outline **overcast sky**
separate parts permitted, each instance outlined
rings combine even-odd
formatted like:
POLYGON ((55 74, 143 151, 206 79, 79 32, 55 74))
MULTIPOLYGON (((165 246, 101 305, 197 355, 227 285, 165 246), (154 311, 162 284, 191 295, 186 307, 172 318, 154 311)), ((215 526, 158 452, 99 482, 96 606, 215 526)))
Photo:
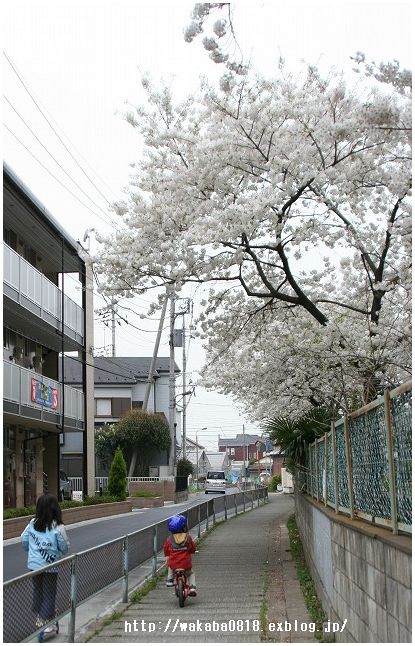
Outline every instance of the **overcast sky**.
MULTIPOLYGON (((174 90, 180 97, 196 88, 202 73, 215 80, 224 69, 210 61, 200 42, 185 43, 182 32, 189 21, 193 2, 143 2, 120 0, 109 2, 86 0, 15 0, 3 2, 3 48, 10 61, 3 55, 3 85, 4 101, 3 156, 13 169, 60 222, 73 238, 82 240, 87 227, 109 232, 108 203, 120 197, 128 181, 131 163, 139 159, 140 147, 136 132, 121 118, 127 103, 136 105, 143 99, 139 73, 149 71, 154 78, 173 79, 174 90), (20 75, 30 92, 49 120, 48 124, 15 72, 20 75), (51 123, 71 152, 71 157, 53 131, 51 123), (85 205, 81 204, 67 189, 76 194, 85 205), (79 184, 76 188, 64 171, 79 184)), ((234 20, 236 35, 244 53, 262 73, 273 75, 279 56, 283 56, 289 69, 300 70, 302 59, 326 69, 332 66, 351 72, 350 56, 359 50, 375 61, 398 59, 403 66, 411 67, 410 38, 410 2, 340 1, 302 3, 275 1, 234 3, 234 20)), ((217 434, 231 436, 241 431, 244 420, 248 431, 255 427, 239 416, 230 399, 198 389, 188 408, 188 427, 190 436, 203 427, 209 427, 198 436, 207 447, 217 446, 217 434)), ((141 320, 131 311, 119 311, 144 332, 124 323, 117 327, 116 347, 118 356, 151 356, 158 321, 141 320)), ((199 340, 191 340, 188 362, 193 383, 203 362, 203 354, 199 340)), ((111 343, 111 332, 97 320, 94 345, 98 349, 111 343)), ((144 315, 151 298, 147 295, 125 303, 144 315)), ((168 356, 167 337, 164 333, 159 355, 168 356)), ((96 307, 102 306, 102 299, 96 297, 96 307)), ((181 365, 181 349, 176 362, 181 365)), ((201 293, 194 293, 196 303, 201 293)))

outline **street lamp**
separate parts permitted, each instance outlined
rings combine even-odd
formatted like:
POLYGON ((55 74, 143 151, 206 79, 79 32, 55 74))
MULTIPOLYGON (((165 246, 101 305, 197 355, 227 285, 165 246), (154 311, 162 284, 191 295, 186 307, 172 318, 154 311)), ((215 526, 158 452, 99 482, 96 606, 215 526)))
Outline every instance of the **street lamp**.
MULTIPOLYGON (((198 492, 199 478, 199 466, 198 457, 199 459, 198 452, 198 432, 196 429, 196 474, 197 478, 196 489, 198 492)), ((202 431, 207 430, 207 427, 204 427, 200 430, 202 431)))

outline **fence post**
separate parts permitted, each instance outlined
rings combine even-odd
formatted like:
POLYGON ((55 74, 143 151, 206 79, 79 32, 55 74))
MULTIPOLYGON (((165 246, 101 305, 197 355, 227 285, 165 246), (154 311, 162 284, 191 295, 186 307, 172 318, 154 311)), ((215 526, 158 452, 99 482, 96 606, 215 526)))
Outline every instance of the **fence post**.
POLYGON ((74 643, 75 639, 75 624, 76 616, 77 594, 77 557, 75 554, 71 562, 71 580, 70 603, 70 614, 68 626, 68 643, 74 643))
POLYGON ((350 517, 353 518, 354 517, 353 498, 353 487, 352 470, 351 449, 350 444, 349 423, 349 419, 347 413, 344 417, 344 430, 346 453, 347 462, 348 484, 349 491, 350 509, 350 517))
POLYGON ((324 474, 323 489, 323 493, 324 505, 327 506, 327 452, 328 436, 327 432, 325 432, 324 437, 324 474))
POLYGON ((315 459, 316 479, 316 498, 318 502, 319 500, 319 476, 320 478, 319 469, 319 449, 317 440, 315 440, 315 459))
POLYGON ((238 512, 237 511, 237 505, 236 498, 236 494, 233 494, 234 496, 235 513, 236 516, 238 512))
POLYGON ((398 534, 397 502, 397 496, 395 474, 394 454, 393 437, 393 430, 391 409, 390 394, 389 390, 385 390, 384 393, 385 420, 386 434, 389 468, 390 492, 391 518, 393 534, 398 534))
POLYGON ((227 496, 225 493, 224 500, 224 508, 225 522, 227 519, 227 496))
POLYGON ((201 512, 201 504, 199 504, 198 507, 198 538, 200 538, 201 534, 201 512))
POLYGON ((338 513, 339 509, 338 481, 338 469, 337 458, 336 435, 336 430, 335 423, 331 421, 332 441, 333 465, 334 488, 335 504, 335 512, 338 513))
POLYGON ((246 503, 245 505, 246 497, 246 493, 247 492, 243 491, 243 512, 247 511, 246 510, 246 503))
POLYGON ((209 501, 207 501, 206 504, 206 531, 208 531, 209 527, 209 501))
POLYGON ((157 525, 153 525, 153 547, 152 568, 152 573, 154 577, 156 575, 157 567, 157 537, 158 539, 157 525))
POLYGON ((254 490, 251 489, 250 494, 251 492, 251 508, 253 511, 254 507, 254 490))
POLYGON ((213 500, 213 527, 216 523, 216 519, 215 508, 215 497, 213 500))
POLYGON ((128 603, 128 535, 126 535, 123 540, 123 583, 122 587, 123 591, 122 602, 124 603, 128 603))

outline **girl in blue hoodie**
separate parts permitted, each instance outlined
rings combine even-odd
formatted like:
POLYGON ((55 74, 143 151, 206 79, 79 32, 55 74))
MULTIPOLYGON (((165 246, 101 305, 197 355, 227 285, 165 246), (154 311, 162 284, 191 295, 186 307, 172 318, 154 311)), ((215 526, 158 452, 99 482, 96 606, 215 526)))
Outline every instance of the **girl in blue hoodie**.
MULTIPOLYGON (((28 568, 33 571, 51 564, 59 560, 68 552, 69 542, 62 520, 62 513, 57 498, 49 494, 43 494, 37 501, 35 518, 31 520, 21 535, 23 548, 28 552, 28 568)), ((55 617, 55 606, 58 572, 52 568, 47 571, 40 573, 33 578, 33 600, 32 609, 36 616, 36 627, 40 627, 55 617)), ((46 628, 45 632, 54 630, 54 626, 46 628)))

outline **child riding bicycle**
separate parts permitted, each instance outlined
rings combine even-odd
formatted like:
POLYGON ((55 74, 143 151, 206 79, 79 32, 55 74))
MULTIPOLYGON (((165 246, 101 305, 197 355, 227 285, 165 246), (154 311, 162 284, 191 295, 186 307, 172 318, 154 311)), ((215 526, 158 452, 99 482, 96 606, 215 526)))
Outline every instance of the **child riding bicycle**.
POLYGON ((187 521, 185 516, 181 515, 175 515, 168 520, 168 528, 171 534, 166 540, 164 546, 164 553, 167 557, 168 572, 167 577, 166 586, 170 587, 174 586, 173 574, 175 569, 184 569, 189 583, 189 596, 196 596, 195 574, 192 569, 192 561, 191 554, 195 553, 196 549, 195 543, 190 535, 187 531, 187 521))

